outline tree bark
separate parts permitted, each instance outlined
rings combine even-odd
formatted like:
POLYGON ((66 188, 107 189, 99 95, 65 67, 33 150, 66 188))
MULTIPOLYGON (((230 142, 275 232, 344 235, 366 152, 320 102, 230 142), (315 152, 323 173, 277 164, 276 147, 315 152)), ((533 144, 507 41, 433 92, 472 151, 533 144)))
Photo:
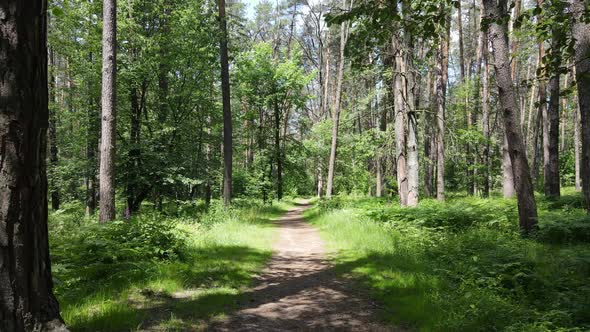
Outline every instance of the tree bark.
POLYGON ((407 167, 408 189, 407 205, 411 207, 416 207, 419 202, 419 167, 417 139, 417 118, 416 114, 415 81, 412 63, 412 55, 409 51, 414 49, 409 32, 406 32, 403 38, 404 44, 403 55, 401 64, 403 85, 403 103, 404 101, 407 117, 407 145, 406 149, 407 157, 407 167))
MULTIPOLYGON (((449 36, 450 31, 447 17, 445 21, 447 25, 445 30, 439 38, 439 43, 437 51, 437 64, 436 95, 437 117, 437 181, 437 191, 436 196, 439 201, 444 201, 445 197, 445 143, 444 139, 445 129, 446 89, 448 77, 449 36)), ((445 11, 444 7, 440 10, 444 15, 445 11)))
MULTIPOLYGON (((342 82, 343 78, 345 56, 344 53, 345 47, 347 40, 347 22, 342 22, 340 29, 340 42, 339 65, 337 75, 336 89, 335 93, 334 104, 332 107, 332 121, 333 119, 332 134, 331 147, 329 161, 328 174, 326 190, 326 197, 329 198, 333 195, 333 187, 335 166, 336 158, 338 135, 339 119, 340 115, 342 82)), ((344 5, 345 1, 343 1, 344 5)))
POLYGON ((46 162, 47 127, 49 119, 46 32, 47 2, 40 0, 32 1, 8 0, 0 2, 0 101, 0 218, 0 331, 67 331, 60 316, 58 303, 52 292, 52 281, 49 251, 47 217, 48 212, 46 162))
MULTIPOLYGON (((567 121, 566 120, 567 116, 568 104, 568 96, 562 96, 561 99, 561 116, 559 124, 560 125, 559 134, 560 144, 559 149, 560 153, 566 152, 565 151, 566 142, 565 144, 566 133, 566 125, 567 121)), ((570 83, 569 80, 570 76, 568 71, 565 76, 563 83, 563 90, 567 90, 570 83)))
POLYGON ((126 190, 127 198, 127 206, 125 214, 127 218, 132 214, 138 211, 141 203, 138 198, 139 192, 139 185, 141 153, 141 116, 142 110, 140 104, 140 98, 138 88, 134 86, 131 90, 130 95, 131 104, 130 121, 130 132, 128 157, 127 176, 127 186, 126 190))
POLYGON ((424 158, 424 193, 426 197, 432 197, 434 192, 433 184, 434 164, 435 157, 434 154, 433 147, 436 147, 435 132, 432 128, 436 126, 434 121, 435 117, 431 115, 433 110, 431 99, 432 101, 431 95, 434 95, 433 84, 434 79, 432 73, 428 73, 427 80, 426 96, 428 96, 427 105, 428 112, 424 115, 424 158))
POLYGON ((223 185, 223 195, 224 203, 227 207, 231 203, 232 193, 232 177, 233 155, 232 120, 230 98, 229 61, 228 58, 228 38, 226 17, 225 10, 225 0, 218 0, 219 22, 221 34, 220 43, 221 86, 222 92, 223 122, 223 155, 224 162, 223 185))
POLYGON ((278 101, 275 96, 274 105, 274 111, 275 125, 274 132, 275 146, 275 156, 277 167, 277 188, 276 186, 277 194, 277 199, 280 201, 283 197, 283 163, 281 149, 281 145, 280 132, 281 126, 280 111, 278 101))
MULTIPOLYGON (((575 191, 581 191, 582 184, 581 181, 581 176, 580 167, 581 169, 580 160, 580 111, 579 104, 580 103, 576 102, 576 106, 573 112, 574 114, 573 118, 574 136, 574 157, 575 179, 575 191)), ((573 76, 576 77, 575 66, 574 68, 574 72, 573 76)))
POLYGON ((486 140, 484 147, 483 156, 484 171, 483 174, 483 196, 488 198, 490 191, 490 141, 491 137, 490 124, 489 90, 489 68, 488 64, 489 60, 488 47, 487 48, 488 40, 484 33, 482 31, 482 46, 483 74, 481 75, 482 87, 482 94, 481 98, 482 108, 482 129, 483 135, 486 140))
POLYGON ((514 177, 514 181, 518 203, 520 227, 525 236, 537 229, 537 212, 529 166, 527 161, 521 132, 518 122, 518 115, 511 74, 507 29, 506 23, 499 23, 501 19, 507 15, 507 0, 483 0, 485 16, 491 20, 487 28, 489 39, 492 44, 494 64, 499 95, 500 107, 503 117, 506 136, 514 177))
POLYGON ((401 206, 405 207, 408 203, 408 190, 409 192, 407 173, 406 144, 406 131, 407 115, 406 104, 404 98, 405 87, 404 74, 404 51, 398 37, 393 37, 394 65, 394 108, 395 116, 394 120, 396 155, 396 162, 398 190, 401 206))
POLYGON ((86 215, 89 216, 94 215, 97 203, 97 197, 96 193, 98 181, 96 177, 97 163, 96 157, 98 145, 98 121, 99 119, 98 112, 95 107, 94 99, 91 94, 91 89, 89 86, 88 100, 87 121, 86 144, 86 157, 87 161, 86 170, 86 215))
POLYGON ((502 150, 502 176, 503 180, 502 184, 503 192, 503 198, 513 198, 515 190, 514 185, 514 178, 511 160, 509 151, 509 147, 506 135, 504 135, 502 150))
POLYGON ((322 100, 322 109, 320 117, 327 117, 327 114, 330 88, 329 90, 329 83, 331 79, 330 64, 331 57, 330 46, 330 34, 328 29, 326 33, 327 34, 326 41, 325 72, 322 100))
POLYGON ((317 197, 320 198, 322 197, 323 181, 322 168, 320 164, 318 164, 317 171, 318 180, 317 185, 317 197))
MULTIPOLYGON (((549 83, 550 99, 548 108, 544 114, 544 130, 543 137, 544 159, 544 192, 546 197, 557 198, 560 196, 559 152, 559 138, 560 92, 560 74, 556 67, 551 69, 552 74, 549 83)), ((550 52, 557 58, 559 49, 559 40, 561 37, 559 33, 554 32, 553 37, 553 45, 550 52)))
POLYGON ((576 83, 578 88, 578 98, 581 126, 581 145, 582 149, 581 162, 581 173, 582 187, 586 203, 587 210, 590 214, 590 92, 590 57, 587 55, 590 54, 590 24, 584 23, 582 19, 587 1, 579 0, 571 0, 571 9, 574 19, 572 29, 572 33, 575 40, 576 83))
POLYGON ((116 0, 104 0, 103 5, 103 29, 102 42, 103 52, 102 75, 102 119, 101 142, 100 167, 99 175, 100 187, 100 202, 99 221, 106 222, 115 219, 115 167, 116 145, 116 74, 117 70, 116 61, 116 0))

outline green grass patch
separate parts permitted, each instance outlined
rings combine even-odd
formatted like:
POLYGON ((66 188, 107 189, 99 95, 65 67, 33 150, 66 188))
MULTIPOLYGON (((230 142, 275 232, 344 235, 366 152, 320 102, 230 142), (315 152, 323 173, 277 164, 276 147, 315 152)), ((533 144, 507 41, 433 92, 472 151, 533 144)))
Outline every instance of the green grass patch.
POLYGON ((209 211, 192 216, 188 213, 172 216, 147 210, 128 221, 118 221, 104 225, 81 216, 78 209, 67 209, 56 212, 50 217, 50 242, 56 294, 60 302, 63 318, 72 331, 126 331, 152 327, 170 331, 201 329, 207 320, 222 316, 234 310, 242 299, 242 291, 249 286, 254 275, 259 272, 271 256, 271 248, 276 234, 272 221, 289 207, 288 202, 269 206, 243 201, 236 203, 234 208, 226 210, 216 201, 209 211))
MULTIPOLYGON (((515 201, 497 198, 485 199, 455 197, 444 203, 424 199, 418 208, 401 208, 382 199, 358 199, 340 198, 331 202, 321 201, 305 215, 318 228, 335 256, 336 267, 340 273, 356 276, 372 290, 373 296, 381 302, 385 308, 383 318, 393 324, 408 325, 423 331, 580 331, 590 329, 590 247, 583 236, 558 236, 558 242, 547 230, 552 227, 559 227, 571 231, 571 225, 579 224, 588 225, 580 205, 539 199, 541 231, 539 237, 533 240, 522 239, 518 233, 515 201)), ((564 201, 579 201, 566 195, 564 201)))

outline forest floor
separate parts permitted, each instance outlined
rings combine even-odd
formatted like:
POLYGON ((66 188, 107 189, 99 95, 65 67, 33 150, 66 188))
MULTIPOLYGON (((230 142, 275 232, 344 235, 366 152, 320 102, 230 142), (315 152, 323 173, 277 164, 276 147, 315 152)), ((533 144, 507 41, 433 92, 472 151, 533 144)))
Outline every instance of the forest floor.
POLYGON ((263 271, 253 287, 244 297, 247 303, 242 303, 238 311, 230 315, 224 320, 211 324, 208 330, 225 331, 283 331, 328 330, 381 331, 393 331, 391 327, 380 324, 378 318, 379 306, 368 298, 367 294, 363 294, 358 282, 336 273, 318 231, 304 220, 303 213, 308 208, 308 203, 304 202, 289 211, 276 222, 280 235, 273 248, 273 255, 269 264, 263 271))

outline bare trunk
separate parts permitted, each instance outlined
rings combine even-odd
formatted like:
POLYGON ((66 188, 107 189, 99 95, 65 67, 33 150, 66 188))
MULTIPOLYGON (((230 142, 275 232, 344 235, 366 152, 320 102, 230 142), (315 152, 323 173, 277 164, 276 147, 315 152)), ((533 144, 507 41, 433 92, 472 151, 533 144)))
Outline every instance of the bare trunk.
MULTIPOLYGON (((525 142, 525 146, 530 146, 531 138, 532 119, 534 118, 535 114, 534 110, 535 108, 535 104, 536 92, 538 88, 537 84, 537 80, 533 80, 532 86, 531 87, 529 103, 528 108, 528 117, 526 130, 526 134, 524 138, 525 142)), ((540 60, 538 58, 536 68, 539 68, 540 64, 540 60)))
POLYGON ((131 105, 130 120, 130 132, 128 158, 126 186, 127 204, 125 215, 128 217, 139 210, 141 202, 139 199, 140 166, 141 150, 141 115, 140 96, 137 87, 132 87, 130 94, 131 105))
POLYGON ((582 150, 581 161, 581 172, 582 186, 588 212, 590 213, 590 92, 590 59, 587 54, 590 54, 590 24, 582 22, 582 18, 587 1, 579 0, 572 0, 572 12, 574 17, 574 21, 572 31, 573 36, 576 41, 575 47, 576 71, 576 81, 578 88, 578 96, 581 125, 581 146, 582 150))
POLYGON ((211 127, 211 116, 207 114, 206 119, 206 133, 208 137, 205 149, 205 170, 204 195, 204 199, 206 207, 209 207, 210 205, 212 194, 211 168, 212 164, 212 159, 213 150, 212 145, 210 141, 212 132, 211 127))
MULTIPOLYGON (((98 133, 99 129, 99 117, 97 108, 98 104, 95 102, 92 92, 92 86, 89 80, 88 85, 87 125, 86 140, 86 157, 87 161, 86 170, 86 215, 89 216, 94 215, 97 203, 97 189, 98 184, 97 177, 97 150, 99 145, 98 141, 99 141, 98 133)), ((89 66, 94 61, 92 53, 89 53, 89 66)))
POLYGON ((538 108, 536 114, 535 127, 533 131, 532 148, 533 159, 531 173, 535 187, 539 188, 539 175, 541 148, 540 136, 541 136, 542 119, 543 117, 541 108, 538 108))
MULTIPOLYGON (((446 93, 446 89, 448 74, 449 37, 449 29, 448 18, 445 20, 447 23, 446 31, 439 37, 439 44, 437 52, 437 88, 436 98, 437 112, 437 182, 437 194, 436 196, 439 201, 443 201, 445 198, 445 181, 444 177, 445 173, 445 143, 444 139, 445 133, 446 93)), ((444 14, 444 9, 442 11, 444 14)))
POLYGON ((537 226, 537 211, 529 167, 526 157, 521 131, 518 122, 518 115, 511 74, 509 65, 510 61, 506 23, 500 24, 500 18, 507 16, 507 0, 483 0, 485 15, 492 20, 488 28, 488 36, 492 43, 494 64, 499 94, 500 106, 503 117, 508 148, 511 161, 518 204, 520 226, 523 234, 527 235, 536 230, 537 226))
POLYGON ((102 38, 103 52, 102 75, 102 119, 101 142, 100 167, 99 177, 100 181, 100 206, 99 217, 101 222, 106 222, 115 219, 115 167, 116 145, 116 74, 117 70, 116 63, 116 0, 105 0, 103 3, 103 33, 102 38))
POLYGON ((317 169, 318 176, 317 191, 317 197, 320 198, 322 197, 323 182, 323 178, 321 164, 317 169))
POLYGON ((404 51, 402 45, 395 36, 393 42, 393 47, 395 55, 394 76, 394 106, 395 116, 394 121, 396 144, 396 158, 398 191, 400 199, 401 206, 407 206, 408 202, 408 191, 409 191, 407 175, 406 142, 406 131, 407 113, 405 100, 403 99, 405 89, 404 72, 404 51))
POLYGON ((419 163, 418 158, 417 135, 417 120, 415 111, 408 112, 408 140, 407 144, 408 166, 408 198, 407 202, 408 206, 414 207, 418 205, 419 195, 419 163))
POLYGON ((233 152, 232 125, 232 119, 230 101, 230 88, 229 71, 228 48, 228 40, 227 25, 225 11, 225 0, 219 0, 218 5, 220 32, 221 30, 220 48, 221 82, 222 96, 223 118, 223 159, 224 163, 223 184, 223 195, 224 203, 227 207, 231 203, 232 193, 232 172, 233 160, 232 156, 233 152))
POLYGON ((344 53, 345 47, 347 40, 347 22, 342 22, 340 29, 340 43, 339 64, 337 76, 336 88, 334 101, 334 105, 332 105, 332 118, 333 122, 331 146, 329 162, 328 175, 326 193, 326 197, 329 198, 333 195, 333 191, 334 173, 335 167, 337 147, 340 110, 342 83, 343 77, 345 56, 344 53))
POLYGON ((282 175, 283 169, 282 171, 283 166, 281 149, 280 132, 280 112, 278 102, 275 97, 274 105, 275 129, 274 127, 275 135, 275 156, 277 167, 277 188, 276 186, 277 194, 277 198, 279 201, 282 200, 283 194, 283 182, 282 175))
MULTIPOLYGON (((582 186, 581 182, 580 171, 580 130, 580 112, 579 103, 576 103, 577 105, 573 112, 574 114, 573 118, 574 136, 574 156, 575 162, 574 160, 575 166, 575 191, 581 191, 581 186, 582 186)), ((574 68, 574 78, 575 76, 575 66, 574 68)))
POLYGON ((329 87, 329 83, 331 79, 330 64, 331 55, 330 48, 330 35, 328 29, 326 41, 325 72, 326 72, 324 82, 323 92, 322 111, 320 117, 326 116, 328 108, 329 92, 330 91, 329 87))
MULTIPOLYGON (((556 198, 560 196, 559 155, 559 123, 560 89, 560 75, 558 71, 553 71, 552 75, 549 82, 550 98, 549 107, 544 114, 543 146, 544 152, 544 192, 546 196, 556 198)), ((553 40, 552 53, 556 53, 559 47, 558 40, 561 36, 557 33, 553 33, 553 40)))
POLYGON ((432 129, 435 125, 434 119, 436 118, 432 114, 432 108, 431 96, 433 93, 433 75, 429 72, 427 79, 427 88, 428 104, 427 108, 429 111, 424 116, 424 151, 424 193, 426 197, 432 197, 434 192, 433 184, 434 164, 435 157, 434 154, 434 147, 436 147, 435 134, 436 131, 432 129))
POLYGON ((414 89, 416 84, 415 83, 414 73, 412 63, 412 54, 409 52, 414 49, 411 43, 411 36, 407 31, 404 37, 404 49, 402 67, 404 88, 403 99, 406 108, 407 120, 407 128, 408 132, 406 153, 408 158, 407 162, 408 194, 407 203, 409 207, 414 207, 418 205, 419 197, 419 167, 417 139, 417 129, 416 102, 414 89))
POLYGON ((503 195, 504 198, 513 198, 515 190, 514 185, 514 179, 512 165, 509 150, 508 142, 505 134, 502 149, 502 175, 503 183, 502 181, 503 195))
POLYGON ((482 87, 482 96, 481 100, 482 106, 482 127, 483 135, 486 140, 483 153, 484 174, 483 175, 483 196, 488 198, 490 191, 490 140, 491 136, 490 127, 490 117, 489 94, 489 73, 488 58, 489 56, 487 48, 487 38, 483 32, 482 35, 484 47, 483 50, 483 64, 482 87))
POLYGON ((0 193, 0 331, 22 332, 27 331, 67 331, 61 318, 58 303, 52 292, 52 278, 49 251, 47 217, 48 213, 46 163, 47 126, 49 118, 47 82, 46 14, 47 2, 39 0, 34 1, 4 0, 0 4, 0 76, 0 193))
MULTIPOLYGON (((568 95, 561 98, 562 105, 561 103, 561 112, 559 136, 560 141, 560 145, 559 149, 560 153, 565 152, 565 147, 566 127, 566 123, 568 104, 568 95)), ((567 90, 570 83, 569 80, 569 71, 565 76, 563 84, 564 86, 564 90, 567 90)))

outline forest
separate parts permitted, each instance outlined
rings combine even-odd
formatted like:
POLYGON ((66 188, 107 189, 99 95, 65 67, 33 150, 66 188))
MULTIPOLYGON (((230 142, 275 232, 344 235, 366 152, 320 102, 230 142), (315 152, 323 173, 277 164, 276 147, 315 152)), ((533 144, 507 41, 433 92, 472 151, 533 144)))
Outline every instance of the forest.
POLYGON ((151 0, 0 0, 0 332, 136 331, 590 331, 590 0, 151 0))

